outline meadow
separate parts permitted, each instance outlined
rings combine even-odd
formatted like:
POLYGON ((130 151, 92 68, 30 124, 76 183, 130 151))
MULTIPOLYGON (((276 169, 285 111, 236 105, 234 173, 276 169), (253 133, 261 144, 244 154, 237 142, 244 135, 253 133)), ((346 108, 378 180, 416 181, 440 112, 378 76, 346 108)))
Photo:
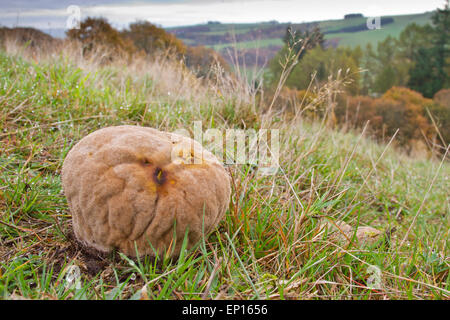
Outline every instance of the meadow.
MULTIPOLYGON (((163 55, 101 64, 103 52, 99 51, 86 58, 78 45, 69 43, 47 50, 31 50, 8 42, 0 52, 0 299, 450 299, 450 258, 449 254, 450 206, 450 167, 447 153, 442 157, 411 157, 394 148, 392 143, 376 143, 362 131, 329 128, 326 121, 327 109, 322 119, 311 120, 302 116, 302 110, 311 107, 303 104, 294 116, 257 98, 262 94, 250 81, 222 73, 219 67, 213 68, 215 75, 207 79, 199 79, 180 63, 163 55), (216 230, 193 249, 182 253, 178 259, 140 257, 134 260, 116 252, 106 255, 87 252, 74 241, 70 213, 61 187, 60 172, 65 155, 76 142, 93 130, 112 125, 131 124, 171 131, 181 128, 191 129, 194 121, 202 121, 204 128, 230 129, 267 128, 280 130, 280 169, 273 175, 262 175, 251 165, 227 165, 232 179, 232 198, 225 218, 216 230), (360 246, 352 239, 345 243, 335 241, 320 227, 323 221, 334 223, 340 219, 353 226, 371 226, 383 232, 381 239, 372 245, 360 246), (79 282, 71 283, 67 276, 75 265, 80 271, 79 282), (377 285, 373 285, 373 276, 378 277, 377 285)), ((336 89, 344 83, 331 80, 321 91, 324 101, 331 101, 336 89)))
POLYGON ((432 14, 430 11, 425 13, 405 15, 389 16, 382 16, 383 19, 393 19, 392 23, 382 24, 380 29, 374 30, 361 30, 355 31, 344 30, 347 28, 362 25, 366 25, 367 17, 307 22, 300 23, 294 22, 289 23, 285 22, 276 23, 274 22, 250 23, 246 24, 211 24, 180 27, 167 28, 167 31, 175 34, 186 43, 190 45, 206 45, 218 50, 228 47, 234 47, 251 49, 262 48, 272 45, 282 45, 281 40, 285 34, 286 28, 290 25, 296 30, 303 30, 307 28, 319 27, 325 35, 325 39, 334 46, 338 45, 344 47, 355 47, 359 45, 362 49, 369 43, 373 44, 383 40, 389 36, 397 38, 401 32, 408 24, 415 23, 419 25, 423 25, 430 23, 432 14), (341 29, 344 31, 336 33, 341 29), (242 37, 246 35, 247 33, 248 37, 242 37), (259 32, 257 36, 255 32, 259 32))
MULTIPOLYGON (((349 32, 333 33, 325 35, 325 39, 330 40, 337 40, 340 47, 341 46, 353 47, 360 46, 363 48, 369 43, 373 44, 383 40, 389 36, 396 38, 398 38, 407 25, 414 23, 418 25, 423 25, 430 23, 431 13, 425 13, 423 14, 411 15, 393 16, 394 22, 390 24, 384 25, 381 24, 381 29, 377 30, 369 30, 357 32, 349 32)), ((324 22, 319 24, 322 29, 326 30, 326 22, 324 22)), ((365 23, 365 19, 361 19, 361 23, 365 23)), ((342 26, 346 28, 346 25, 342 26)), ((360 20, 360 19, 353 19, 356 20, 360 20)))

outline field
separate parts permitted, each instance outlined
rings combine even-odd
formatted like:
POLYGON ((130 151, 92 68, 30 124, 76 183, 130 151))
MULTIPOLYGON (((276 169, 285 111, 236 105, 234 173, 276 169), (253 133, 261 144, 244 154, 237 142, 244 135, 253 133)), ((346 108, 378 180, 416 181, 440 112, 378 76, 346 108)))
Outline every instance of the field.
MULTIPOLYGON (((249 49, 256 48, 254 49, 262 48, 270 46, 275 46, 280 47, 284 44, 283 43, 281 39, 260 39, 262 40, 257 40, 245 41, 236 43, 233 47, 239 50, 245 49, 249 49)), ((212 46, 215 50, 220 52, 223 49, 229 48, 230 50, 230 44, 220 44, 212 46)))
MULTIPOLYGON (((412 158, 395 149, 395 142, 384 145, 373 142, 364 133, 333 129, 320 119, 313 121, 283 113, 258 102, 256 92, 243 81, 218 75, 214 80, 200 81, 178 63, 162 57, 101 65, 97 56, 87 60, 81 57, 79 48, 67 46, 55 52, 29 52, 10 43, 0 54, 0 299, 371 299, 450 299, 449 212, 450 166, 447 160, 426 157, 412 158), (260 175, 257 168, 249 165, 231 165, 227 167, 232 177, 232 198, 225 218, 214 232, 194 249, 182 254, 178 260, 141 258, 133 260, 117 252, 107 255, 93 254, 82 249, 73 238, 70 212, 61 186, 60 173, 63 161, 70 148, 85 135, 105 126, 132 124, 172 131, 179 128, 191 128, 196 120, 202 121, 203 128, 267 128, 280 130, 280 169, 273 175, 260 175), (360 245, 352 238, 345 242, 336 241, 321 227, 324 220, 333 223, 342 220, 354 227, 371 226, 383 232, 376 244, 360 245), (74 265, 81 271, 81 278, 74 285, 67 276, 74 265)), ((325 101, 335 86, 331 85, 323 91, 325 101)))
MULTIPOLYGON (((169 28, 167 30, 181 39, 188 45, 203 45, 213 48, 228 59, 228 51, 236 49, 240 52, 252 57, 247 59, 247 65, 256 64, 254 56, 259 55, 258 65, 261 66, 275 55, 276 51, 280 49, 283 44, 282 40, 285 34, 288 23, 266 22, 262 23, 236 24, 211 24, 169 28), (269 47, 277 48, 277 50, 263 50, 269 47)), ((427 12, 420 14, 389 16, 382 17, 381 29, 368 30, 366 23, 367 18, 357 18, 299 23, 292 23, 293 30, 303 30, 318 27, 325 35, 326 45, 333 46, 364 47, 369 43, 376 47, 377 42, 384 40, 387 36, 398 37, 401 32, 408 24, 413 23, 423 25, 431 22, 432 12, 427 12)))
MULTIPOLYGON (((358 46, 365 47, 369 42, 373 45, 380 41, 384 40, 387 36, 398 37, 399 35, 406 26, 411 23, 415 23, 419 25, 423 25, 431 22, 430 18, 431 14, 426 12, 426 14, 397 16, 393 16, 394 22, 385 26, 381 25, 382 29, 357 32, 335 33, 326 35, 324 39, 331 40, 337 40, 339 46, 345 46, 354 47, 358 46)), ((322 27, 326 22, 318 24, 322 27)), ((365 21, 361 22, 365 24, 365 21)))
MULTIPOLYGON (((167 28, 168 31, 174 33, 181 39, 192 45, 207 45, 219 50, 227 46, 232 46, 236 43, 239 47, 241 41, 247 43, 242 47, 255 48, 264 47, 268 45, 276 44, 281 45, 281 40, 285 33, 286 29, 290 24, 286 23, 264 22, 266 23, 232 24, 212 24, 167 28), (247 39, 240 40, 232 38, 232 35, 239 36, 247 35, 247 39), (258 45, 256 40, 263 40, 258 45), (247 44, 253 42, 253 46, 247 44)), ((357 18, 337 20, 320 21, 303 23, 292 23, 293 28, 302 30, 306 28, 319 27, 324 34, 326 34, 326 39, 341 46, 349 46, 353 47, 359 45, 363 47, 369 42, 374 43, 383 40, 388 36, 398 37, 401 32, 408 24, 413 23, 423 25, 431 22, 431 12, 420 14, 403 15, 393 16, 385 16, 381 19, 392 18, 393 22, 380 25, 382 29, 372 30, 362 30, 333 33, 342 29, 362 25, 366 25, 367 18, 357 18)))

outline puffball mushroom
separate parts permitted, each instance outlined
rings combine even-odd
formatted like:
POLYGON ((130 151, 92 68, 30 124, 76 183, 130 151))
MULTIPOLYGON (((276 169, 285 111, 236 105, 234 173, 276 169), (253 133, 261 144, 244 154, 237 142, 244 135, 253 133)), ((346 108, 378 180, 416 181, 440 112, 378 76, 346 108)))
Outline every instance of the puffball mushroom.
POLYGON ((152 128, 127 125, 103 128, 90 134, 79 141, 68 153, 62 168, 62 184, 72 216, 74 233, 77 239, 82 243, 103 252, 109 252, 115 248, 129 256, 136 256, 136 248, 139 255, 158 256, 166 252, 172 256, 178 256, 184 239, 187 233, 187 248, 191 247, 205 235, 213 230, 223 218, 230 199, 230 178, 223 166, 212 153, 206 150, 197 142, 189 138, 169 132, 162 132, 152 128))

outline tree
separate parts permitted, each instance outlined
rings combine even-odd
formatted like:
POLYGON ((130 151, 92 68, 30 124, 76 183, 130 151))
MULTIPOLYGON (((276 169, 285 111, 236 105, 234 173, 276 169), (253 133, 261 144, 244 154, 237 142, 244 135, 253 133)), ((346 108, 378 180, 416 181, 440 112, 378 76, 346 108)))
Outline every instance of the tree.
POLYGON ((353 82, 347 86, 347 90, 354 94, 357 93, 359 85, 359 67, 360 49, 338 48, 329 48, 325 49, 320 46, 317 46, 307 52, 299 63, 292 71, 286 82, 287 86, 300 90, 307 89, 310 84, 312 74, 316 74, 314 83, 320 85, 328 81, 328 77, 331 76, 335 77, 340 69, 343 74, 348 70, 351 75, 353 82))
POLYGON ((375 72, 375 77, 373 85, 373 90, 378 93, 383 93, 394 86, 402 86, 406 85, 408 72, 408 69, 403 59, 399 55, 398 44, 398 40, 390 36, 389 36, 383 41, 379 42, 377 46, 376 65, 372 67, 372 72, 375 72))
POLYGON ((186 66, 192 70, 198 77, 204 77, 208 76, 211 70, 211 66, 215 63, 220 64, 225 71, 229 71, 230 69, 228 65, 221 55, 212 49, 202 46, 198 46, 194 47, 188 47, 185 56, 185 62, 186 66))
POLYGON ((450 46, 450 9, 449 0, 447 0, 444 8, 440 9, 438 8, 432 19, 435 29, 435 36, 433 37, 434 51, 436 58, 436 73, 440 86, 433 94, 449 84, 449 74, 445 71, 448 67, 448 62, 450 46))
POLYGON ((375 79, 375 72, 373 72, 373 68, 377 63, 377 57, 374 51, 371 43, 368 43, 362 55, 360 65, 363 70, 361 80, 361 94, 367 95, 373 92, 374 83, 375 79))
POLYGON ((378 74, 373 85, 375 92, 380 93, 384 93, 395 85, 397 84, 397 75, 396 71, 392 65, 388 64, 387 63, 381 70, 378 74))
MULTIPOLYGON (((287 56, 290 54, 297 57, 296 63, 300 61, 305 55, 309 51, 318 46, 322 48, 324 43, 324 37, 319 28, 314 28, 313 30, 299 31, 293 31, 290 25, 286 30, 285 36, 283 37, 284 47, 270 60, 268 65, 269 73, 266 73, 266 80, 269 86, 273 86, 276 82, 277 84, 283 70, 283 67, 281 66, 280 61, 285 61, 287 56)), ((305 76, 309 78, 310 74, 305 76)), ((302 81, 303 84, 306 81, 302 81)))
POLYGON ((73 40, 80 41, 83 45, 83 54, 89 54, 95 48, 99 49, 102 48, 106 48, 110 49, 110 53, 106 56, 110 60, 116 56, 120 56, 124 55, 130 57, 136 50, 136 49, 132 42, 126 39, 115 29, 110 25, 106 19, 102 18, 93 18, 87 17, 80 25, 80 29, 71 29, 66 32, 68 38, 73 40))
POLYGON ((415 23, 412 23, 405 27, 405 29, 400 33, 399 38, 397 44, 398 54, 401 59, 406 61, 409 64, 413 63, 414 56, 415 56, 420 48, 429 48, 433 45, 430 40, 430 36, 433 32, 433 28, 428 24, 422 26, 415 23))
POLYGON ((135 23, 130 24, 129 29, 122 31, 122 35, 127 39, 131 40, 138 49, 144 51, 148 55, 152 55, 156 52, 171 50, 176 54, 180 56, 184 55, 187 49, 184 43, 174 35, 167 32, 163 29, 156 26, 147 21, 140 21, 135 23))
POLYGON ((408 87, 416 91, 420 92, 426 97, 431 98, 442 86, 440 80, 436 75, 437 72, 436 67, 436 63, 433 49, 420 48, 414 56, 415 61, 415 65, 409 72, 410 80, 409 78, 408 87))
POLYGON ((430 98, 441 89, 449 86, 449 61, 450 17, 450 12, 449 1, 447 0, 444 9, 438 9, 432 18, 433 24, 432 31, 430 35, 431 43, 431 47, 420 47, 413 55, 414 66, 409 71, 410 80, 409 78, 408 86, 414 90, 421 92, 424 96, 430 98))
POLYGON ((285 47, 288 46, 292 48, 297 55, 301 49, 303 51, 297 56, 299 61, 307 51, 312 49, 318 46, 323 47, 324 41, 324 35, 317 26, 313 30, 308 29, 303 32, 299 30, 294 32, 292 29, 290 25, 286 31, 283 41, 285 43, 285 47))

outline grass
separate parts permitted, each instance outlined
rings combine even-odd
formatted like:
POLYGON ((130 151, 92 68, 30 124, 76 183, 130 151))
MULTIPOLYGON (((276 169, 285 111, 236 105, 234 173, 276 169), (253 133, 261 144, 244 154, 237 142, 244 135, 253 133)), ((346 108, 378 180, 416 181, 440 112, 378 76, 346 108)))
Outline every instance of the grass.
MULTIPOLYGON (((228 24, 223 23, 219 24, 211 24, 207 25, 210 31, 202 31, 198 32, 199 34, 210 35, 220 35, 224 34, 228 32, 238 34, 245 33, 255 29, 260 29, 269 28, 273 25, 265 23, 236 23, 228 24)), ((167 28, 168 31, 175 30, 179 30, 181 29, 190 31, 189 30, 196 27, 203 25, 201 24, 197 25, 183 26, 175 27, 171 27, 167 28)))
POLYGON ((225 48, 235 48, 240 50, 243 49, 259 48, 263 48, 271 46, 277 46, 282 47, 283 43, 282 39, 274 38, 276 39, 263 39, 248 41, 237 42, 233 44, 234 43, 227 43, 219 44, 211 46, 214 50, 219 51, 225 48))
MULTIPOLYGON (((381 26, 382 29, 369 30, 350 33, 351 32, 342 33, 326 34, 324 39, 330 40, 338 38, 340 46, 344 46, 355 47, 359 45, 363 48, 369 43, 373 45, 383 40, 389 36, 396 38, 398 38, 400 34, 407 25, 413 23, 420 25, 424 25, 431 22, 431 13, 424 13, 426 14, 412 15, 393 16, 395 22, 381 26)), ((360 21, 357 24, 366 22, 366 19, 354 19, 360 21)), ((327 30, 326 26, 323 30, 327 30)), ((339 28, 333 27, 335 29, 339 28)))
POLYGON ((267 116, 252 89, 232 78, 218 78, 209 81, 196 79, 183 66, 161 57, 154 60, 139 60, 129 64, 99 65, 96 58, 84 59, 76 48, 66 47, 48 54, 31 53, 10 45, 0 52, 0 299, 275 299, 450 299, 449 214, 450 164, 439 159, 413 159, 394 149, 392 145, 378 145, 359 132, 347 132, 327 127, 324 121, 311 122, 301 117, 291 117, 277 108, 267 116), (92 255, 80 249, 72 239, 70 213, 61 189, 60 172, 65 155, 76 142, 90 132, 109 125, 130 124, 148 126, 170 131, 180 128, 191 128, 195 120, 201 120, 204 128, 268 128, 280 130, 280 170, 273 176, 261 176, 254 167, 246 165, 229 166, 233 182, 233 195, 225 218, 214 232, 194 249, 181 255, 178 260, 140 258, 133 260, 117 252, 106 256, 92 255), (344 220, 353 226, 369 225, 385 232, 382 240, 374 246, 342 245, 319 233, 319 223, 323 218, 344 220), (369 286, 374 266, 380 269, 380 287, 369 286), (69 280, 73 267, 80 271, 79 282, 69 280))

